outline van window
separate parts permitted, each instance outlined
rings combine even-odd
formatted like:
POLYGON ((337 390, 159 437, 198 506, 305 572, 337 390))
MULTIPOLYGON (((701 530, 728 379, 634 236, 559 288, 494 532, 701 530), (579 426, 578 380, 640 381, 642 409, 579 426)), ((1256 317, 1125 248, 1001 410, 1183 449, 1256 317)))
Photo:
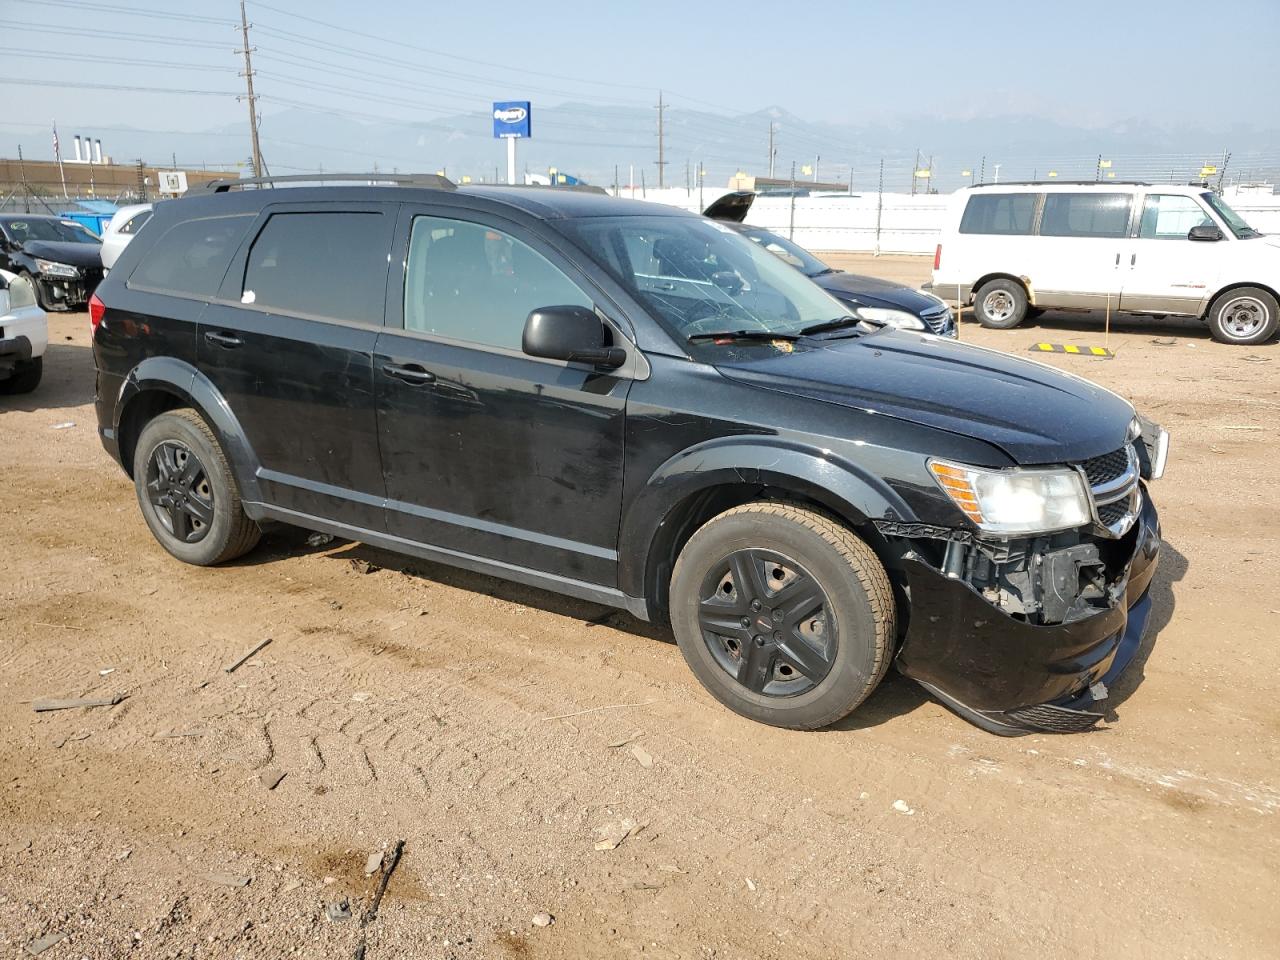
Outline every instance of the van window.
POLYGON ((963 234, 1027 235, 1031 232, 1038 194, 1033 193, 1010 193, 1006 194, 978 194, 970 197, 961 221, 959 232, 963 234))
POLYGON ((1138 237, 1145 239, 1170 239, 1185 240, 1192 228, 1202 225, 1213 225, 1213 221, 1204 210, 1193 198, 1182 195, 1148 194, 1145 199, 1138 237))
POLYGON ((263 308, 377 325, 383 321, 389 240, 383 215, 377 212, 273 213, 255 239, 249 253, 240 302, 263 308))
POLYGON ((1040 230, 1041 236, 1102 238, 1121 238, 1126 236, 1132 204, 1132 195, 1123 193, 1050 193, 1046 195, 1040 230))
POLYGON ((404 319, 405 329, 496 347, 520 350, 527 315, 541 307, 561 305, 594 306, 591 298, 553 264, 522 242, 500 231, 476 223, 419 215, 413 219, 405 284, 404 319))
POLYGON ((251 222, 250 214, 191 220, 175 224, 148 250, 128 280, 128 286, 154 289, 179 296, 206 298, 216 294, 233 253, 251 222))

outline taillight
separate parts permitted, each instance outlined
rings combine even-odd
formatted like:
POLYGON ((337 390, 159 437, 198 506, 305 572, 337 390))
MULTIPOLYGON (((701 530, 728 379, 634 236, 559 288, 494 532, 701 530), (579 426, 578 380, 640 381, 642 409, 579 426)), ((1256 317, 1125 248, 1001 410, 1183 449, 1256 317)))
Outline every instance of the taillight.
POLYGON ((933 268, 936 272, 940 267, 942 246, 940 243, 936 245, 933 264, 933 268))
POLYGON ((95 293, 90 298, 88 306, 92 330, 95 332, 103 318, 105 311, 105 306, 95 293))

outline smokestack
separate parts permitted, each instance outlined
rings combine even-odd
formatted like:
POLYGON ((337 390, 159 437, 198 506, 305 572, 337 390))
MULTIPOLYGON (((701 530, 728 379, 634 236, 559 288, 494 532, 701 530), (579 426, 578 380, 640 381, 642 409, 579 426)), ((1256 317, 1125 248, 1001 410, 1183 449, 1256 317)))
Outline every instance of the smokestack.
POLYGON ((92 139, 88 136, 82 137, 84 148, 84 162, 92 164, 92 139))
POLYGON ((99 164, 103 164, 101 139, 95 140, 95 163, 99 164))
POLYGON ((81 148, 79 135, 75 135, 74 140, 75 162, 81 162, 81 148))

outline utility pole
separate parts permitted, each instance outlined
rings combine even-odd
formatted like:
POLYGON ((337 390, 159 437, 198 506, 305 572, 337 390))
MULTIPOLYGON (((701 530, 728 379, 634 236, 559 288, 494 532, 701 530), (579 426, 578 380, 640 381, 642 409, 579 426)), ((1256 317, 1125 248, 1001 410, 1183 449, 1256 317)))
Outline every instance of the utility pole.
POLYGON ((244 0, 240 0, 240 6, 243 47, 239 52, 244 56, 245 68, 243 76, 246 80, 247 93, 245 98, 248 103, 251 131, 252 165, 255 177, 261 177, 263 167, 259 139, 256 106, 256 98, 253 85, 253 71, 251 57, 253 50, 249 43, 249 29, 244 0))
POLYGON ((30 203, 30 188, 27 182, 25 172, 25 164, 23 156, 21 143, 17 149, 20 171, 20 177, 24 194, 24 203, 25 213, 30 214, 31 210, 30 203))
POLYGON ((656 108, 658 112, 657 128, 658 148, 658 158, 657 162, 658 172, 658 189, 664 188, 664 169, 666 165, 664 147, 664 115, 665 105, 663 101, 661 91, 659 91, 658 103, 656 108))
POLYGON ((920 150, 917 149, 913 165, 911 185, 911 194, 913 197, 916 193, 916 185, 918 179, 916 175, 919 169, 920 157, 920 150))
POLYGON ((813 182, 816 183, 819 181, 819 175, 820 155, 815 155, 815 159, 813 177, 813 182))
POLYGON ((776 152, 775 143, 775 137, 776 121, 769 120, 769 144, 768 167, 768 175, 771 180, 774 176, 776 152))
POLYGON ((687 157, 685 165, 685 177, 686 195, 691 197, 690 161, 687 157))
POLYGON ((790 202, 789 221, 788 240, 793 239, 794 233, 795 210, 796 190, 796 176, 795 178, 796 165, 794 159, 791 166, 790 189, 790 202))

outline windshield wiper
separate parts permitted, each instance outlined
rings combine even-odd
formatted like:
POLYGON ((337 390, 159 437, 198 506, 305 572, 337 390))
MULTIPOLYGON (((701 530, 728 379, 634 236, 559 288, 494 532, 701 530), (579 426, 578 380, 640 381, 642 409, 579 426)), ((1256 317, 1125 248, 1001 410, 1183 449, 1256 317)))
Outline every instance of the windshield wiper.
POLYGON ((810 278, 827 275, 838 272, 835 268, 826 267, 813 273, 807 274, 810 278))
POLYGON ((863 322, 861 318, 849 315, 839 317, 803 328, 798 335, 807 336, 834 330, 842 329, 863 322))
POLYGON ((739 330, 692 334, 687 338, 688 342, 693 343, 711 341, 715 342, 754 341, 784 341, 793 342, 798 339, 798 335, 755 330, 739 330))

